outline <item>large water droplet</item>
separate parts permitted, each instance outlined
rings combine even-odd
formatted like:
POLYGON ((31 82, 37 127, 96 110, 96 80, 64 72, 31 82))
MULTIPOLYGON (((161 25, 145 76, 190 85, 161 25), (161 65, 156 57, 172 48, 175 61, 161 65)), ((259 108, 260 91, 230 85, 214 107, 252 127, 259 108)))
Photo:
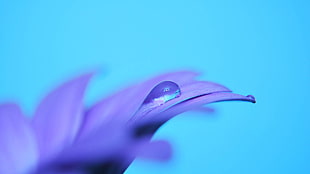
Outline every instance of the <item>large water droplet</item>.
POLYGON ((175 83, 171 81, 163 81, 153 88, 143 103, 146 104, 152 103, 156 105, 161 105, 168 101, 178 97, 182 94, 181 93, 179 86, 175 83))
POLYGON ((165 103, 178 97, 181 95, 181 91, 179 86, 175 83, 171 81, 164 81, 160 83, 153 88, 144 101, 137 114, 138 115, 144 115, 151 111, 155 108, 164 104, 165 103))

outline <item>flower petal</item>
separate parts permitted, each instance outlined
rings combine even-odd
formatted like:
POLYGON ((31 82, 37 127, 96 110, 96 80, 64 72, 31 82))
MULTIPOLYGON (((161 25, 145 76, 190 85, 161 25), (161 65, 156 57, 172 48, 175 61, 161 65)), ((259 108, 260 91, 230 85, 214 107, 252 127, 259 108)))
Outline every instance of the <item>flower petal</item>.
POLYGON ((147 115, 154 115, 158 114, 171 107, 181 102, 189 99, 195 97, 207 94, 209 94, 217 92, 232 92, 229 89, 219 84, 211 82, 203 81, 194 81, 182 87, 180 87, 181 89, 181 96, 172 100, 171 100, 164 104, 155 108, 149 108, 141 107, 141 108, 130 121, 130 122, 134 123, 139 119, 146 116, 147 115))
POLYGON ((128 146, 130 145, 131 141, 131 135, 129 131, 124 129, 126 128, 116 123, 110 123, 104 125, 100 127, 95 131, 90 134, 79 141, 74 143, 71 147, 62 152, 62 154, 57 161, 61 164, 90 164, 103 163, 119 156, 123 156, 127 155, 123 153, 128 146))
POLYGON ((99 102, 89 109, 86 114, 86 118, 83 126, 83 130, 81 133, 81 137, 82 137, 92 131, 99 126, 105 122, 113 120, 117 120, 120 124, 128 121, 134 114, 139 108, 148 94, 152 89, 155 85, 163 81, 172 81, 176 82, 180 86, 186 85, 188 83, 192 82, 198 74, 194 72, 188 71, 182 71, 178 72, 170 73, 161 75, 139 84, 125 89, 99 102))
POLYGON ((99 164, 103 164, 112 160, 116 162, 121 163, 125 161, 132 161, 135 157, 139 156, 143 158, 149 158, 162 161, 171 158, 171 148, 169 143, 165 141, 158 141, 150 142, 150 137, 146 137, 138 138, 133 136, 132 130, 128 130, 127 127, 120 126, 116 123, 102 126, 84 139, 75 144, 70 148, 63 152, 61 157, 57 161, 61 164, 81 164, 86 165, 99 164))
POLYGON ((214 93, 213 93, 197 96, 186 100, 179 103, 156 115, 152 113, 152 114, 148 115, 141 120, 140 124, 145 124, 145 122, 153 122, 163 123, 167 121, 173 117, 184 112, 197 108, 203 105, 215 102, 226 101, 246 101, 254 103, 256 102, 254 97, 249 95, 250 96, 245 96, 233 93, 225 92, 216 92, 214 93))
POLYGON ((44 169, 36 172, 36 174, 91 174, 80 169, 74 169, 66 168, 64 169, 44 169))
POLYGON ((0 135, 0 173, 27 173, 31 171, 35 166, 37 162, 37 153, 36 144, 33 131, 30 127, 30 123, 28 121, 21 112, 20 108, 15 104, 2 104, 0 107, 0 126, 1 130, 0 135))
POLYGON ((138 158, 151 159, 161 161, 165 161, 169 160, 172 156, 172 148, 169 142, 162 140, 155 140, 157 141, 146 142, 135 148, 136 150, 134 155, 138 157, 138 158))
POLYGON ((40 104, 37 109, 34 116, 33 121, 33 125, 36 131, 41 158, 43 162, 54 155, 58 152, 63 148, 71 144, 76 136, 77 132, 80 127, 82 119, 83 105, 83 100, 84 92, 89 81, 92 76, 92 73, 84 75, 77 78, 67 82, 46 96, 40 104))

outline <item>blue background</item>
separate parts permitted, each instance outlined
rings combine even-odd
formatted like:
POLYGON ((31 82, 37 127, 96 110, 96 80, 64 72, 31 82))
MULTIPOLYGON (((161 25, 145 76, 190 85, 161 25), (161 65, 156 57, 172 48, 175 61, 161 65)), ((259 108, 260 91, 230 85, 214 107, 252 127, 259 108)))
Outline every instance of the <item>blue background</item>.
POLYGON ((309 109, 310 85, 310 6, 309 1, 295 0, 264 0, 250 1, 242 0, 230 1, 226 0, 210 1, 97 1, 34 1, 0 0, 0 102, 11 100, 19 102, 28 115, 32 114, 41 97, 57 83, 93 68, 103 68, 103 72, 93 80, 87 95, 87 103, 91 103, 123 86, 162 72, 183 69, 194 69, 203 73, 202 79, 216 81, 229 87, 237 93, 255 95, 258 102, 254 104, 239 102, 231 102, 212 104, 218 111, 213 115, 187 113, 176 117, 159 130, 155 137, 170 139, 174 148, 174 158, 166 164, 136 160, 128 169, 127 174, 146 173, 150 174, 187 173, 207 173, 218 174, 233 173, 240 174, 257 173, 305 174, 310 173, 310 113, 309 109))

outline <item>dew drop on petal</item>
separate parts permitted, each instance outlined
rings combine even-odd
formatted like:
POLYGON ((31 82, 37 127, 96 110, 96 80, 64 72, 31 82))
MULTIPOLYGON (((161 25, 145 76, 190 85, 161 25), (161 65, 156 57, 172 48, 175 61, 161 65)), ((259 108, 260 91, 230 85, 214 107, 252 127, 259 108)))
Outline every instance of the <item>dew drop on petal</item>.
POLYGON ((138 112, 139 114, 144 115, 151 111, 155 108, 162 105, 167 102, 174 99, 179 97, 181 95, 181 91, 179 86, 175 83, 171 81, 163 81, 154 87, 150 92, 144 101, 138 112))
POLYGON ((181 94, 181 92, 179 86, 175 83, 171 81, 163 81, 153 88, 147 97, 144 101, 143 104, 146 104, 153 103, 157 105, 161 105, 171 100, 180 96, 181 94))
POLYGON ((255 102, 255 97, 252 95, 247 95, 246 97, 250 98, 251 99, 255 102))

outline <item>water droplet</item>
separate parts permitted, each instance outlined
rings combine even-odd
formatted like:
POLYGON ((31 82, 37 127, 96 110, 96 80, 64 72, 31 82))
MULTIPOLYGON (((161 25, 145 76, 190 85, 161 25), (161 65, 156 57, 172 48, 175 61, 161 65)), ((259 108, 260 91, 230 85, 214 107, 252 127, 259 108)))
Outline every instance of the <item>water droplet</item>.
POLYGON ((245 97, 247 97, 255 101, 255 97, 252 95, 248 95, 245 97))
POLYGON ((163 81, 153 88, 143 103, 145 104, 149 104, 152 103, 152 105, 157 106, 161 105, 171 100, 180 96, 181 94, 181 92, 179 86, 175 83, 171 81, 163 81))
POLYGON ((181 91, 179 86, 175 83, 171 81, 163 81, 154 87, 150 92, 144 101, 140 108, 136 114, 140 116, 145 115, 150 112, 154 109, 164 104, 165 103, 178 97, 181 95, 181 91))

